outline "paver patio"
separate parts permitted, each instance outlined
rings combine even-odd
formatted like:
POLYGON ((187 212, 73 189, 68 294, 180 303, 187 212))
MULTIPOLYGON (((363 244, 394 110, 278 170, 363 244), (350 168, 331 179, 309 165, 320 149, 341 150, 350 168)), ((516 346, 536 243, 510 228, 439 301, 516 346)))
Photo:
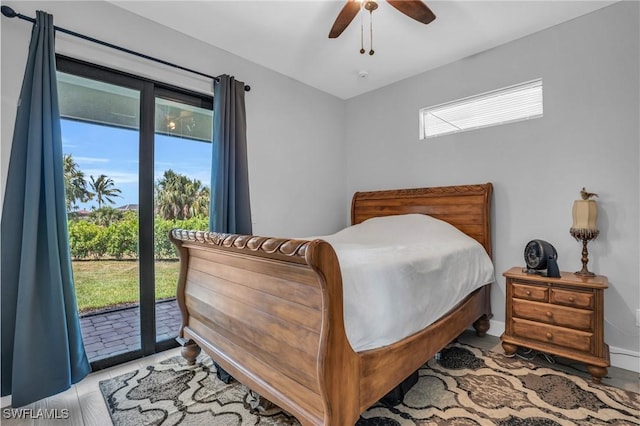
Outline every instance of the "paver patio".
MULTIPOLYGON (((85 315, 80 318, 80 322, 83 340, 89 361, 93 361, 140 348, 140 311, 138 306, 127 308, 122 308, 101 313, 85 315)), ((181 321, 181 315, 175 299, 156 303, 156 341, 162 341, 177 336, 181 321)))

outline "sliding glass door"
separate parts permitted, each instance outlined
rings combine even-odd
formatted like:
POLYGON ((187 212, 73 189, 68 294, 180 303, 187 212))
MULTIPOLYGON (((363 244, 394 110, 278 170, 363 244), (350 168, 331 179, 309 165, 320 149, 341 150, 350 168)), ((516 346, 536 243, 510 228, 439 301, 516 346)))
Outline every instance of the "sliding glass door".
POLYGON ((175 302, 178 267, 177 255, 168 239, 168 231, 175 227, 207 230, 211 151, 212 101, 210 97, 63 57, 58 57, 58 74, 70 243, 75 284, 85 347, 94 370, 172 347, 180 325, 180 314, 175 302))
POLYGON ((157 89, 155 100, 155 129, 154 164, 155 187, 154 196, 154 229, 156 324, 156 342, 177 337, 176 333, 181 323, 181 318, 175 297, 179 265, 176 251, 168 238, 168 232, 174 228, 207 230, 209 218, 212 124, 213 113, 210 105, 196 105, 193 99, 187 99, 169 91, 157 89))

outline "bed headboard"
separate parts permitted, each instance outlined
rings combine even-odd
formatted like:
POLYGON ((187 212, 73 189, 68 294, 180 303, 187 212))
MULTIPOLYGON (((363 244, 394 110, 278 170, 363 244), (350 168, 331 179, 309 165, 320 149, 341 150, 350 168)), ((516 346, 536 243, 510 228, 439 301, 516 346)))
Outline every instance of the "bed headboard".
POLYGON ((491 258, 492 252, 491 242, 490 207, 493 186, 490 182, 485 184, 450 186, 423 188, 359 192, 355 193, 352 200, 351 219, 352 224, 357 224, 369 218, 382 216, 415 213, 430 215, 451 224, 483 245, 491 258))

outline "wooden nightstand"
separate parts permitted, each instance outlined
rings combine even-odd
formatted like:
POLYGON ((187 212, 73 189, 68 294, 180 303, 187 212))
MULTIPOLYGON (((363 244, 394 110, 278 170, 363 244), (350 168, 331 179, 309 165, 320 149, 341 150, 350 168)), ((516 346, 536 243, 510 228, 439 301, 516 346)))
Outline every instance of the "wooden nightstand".
POLYGON ((501 337, 503 349, 507 355, 515 354, 518 345, 585 363, 594 383, 600 383, 610 365, 609 347, 604 341, 604 290, 609 286, 606 276, 581 277, 572 273, 562 272, 560 278, 551 278, 523 273, 521 267, 514 267, 502 274, 506 277, 506 308, 505 331, 501 337))

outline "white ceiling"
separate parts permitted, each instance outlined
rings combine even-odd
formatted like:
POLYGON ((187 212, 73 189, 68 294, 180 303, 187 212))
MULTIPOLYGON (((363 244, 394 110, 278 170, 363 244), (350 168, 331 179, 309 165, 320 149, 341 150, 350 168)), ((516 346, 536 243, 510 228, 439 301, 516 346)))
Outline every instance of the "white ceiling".
MULTIPOLYGON (((204 1, 111 1, 120 7, 271 69, 338 97, 346 99, 480 52, 569 20, 611 4, 616 1, 536 1, 426 0, 427 4, 437 17, 427 26, 400 13, 383 0, 379 0, 379 8, 373 14, 373 56, 360 54, 360 16, 356 17, 338 39, 328 39, 328 33, 345 0, 301 0, 279 1, 264 0, 204 1), (364 78, 359 75, 364 71, 369 74, 364 78)), ((365 49, 369 51, 368 16, 364 19, 365 49)))

